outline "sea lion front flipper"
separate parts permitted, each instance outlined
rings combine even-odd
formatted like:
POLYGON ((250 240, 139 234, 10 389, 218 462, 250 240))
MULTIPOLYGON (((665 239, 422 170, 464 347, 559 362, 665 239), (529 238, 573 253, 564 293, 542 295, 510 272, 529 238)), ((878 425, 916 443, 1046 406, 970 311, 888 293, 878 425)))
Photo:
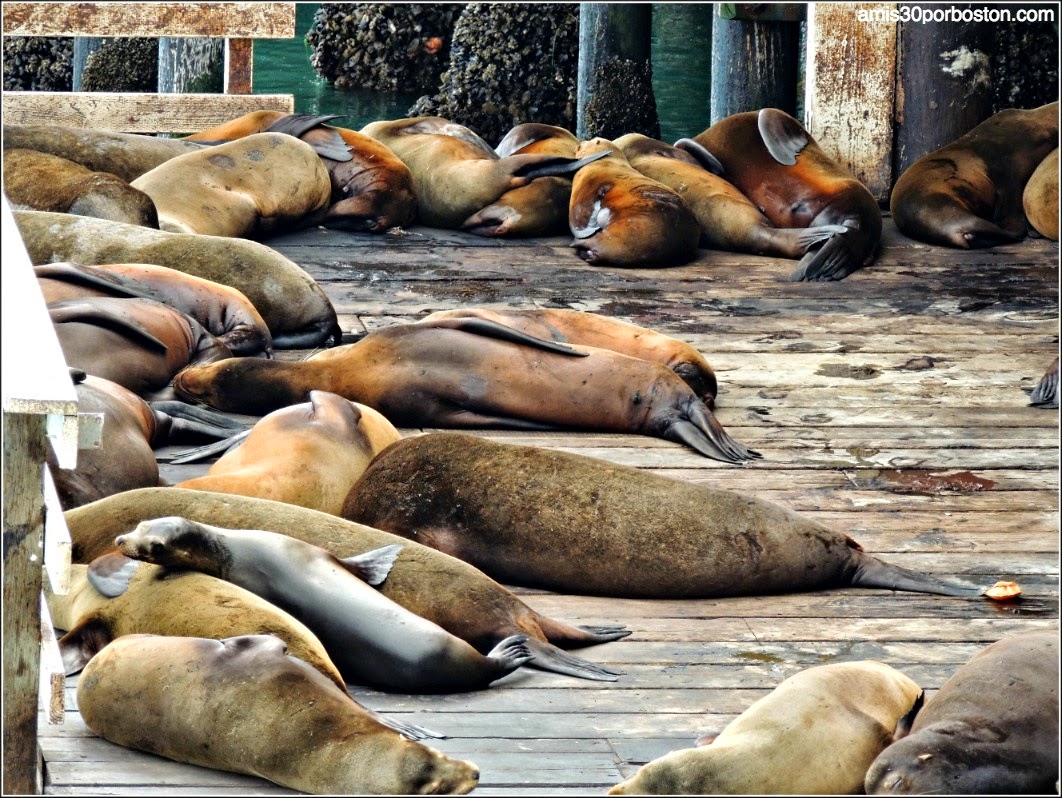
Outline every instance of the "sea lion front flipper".
POLYGON ((536 337, 499 323, 482 318, 468 317, 461 318, 430 320, 412 323, 418 326, 453 329, 524 345, 568 356, 585 357, 590 353, 580 351, 561 343, 536 337))
POLYGON ((106 291, 112 296, 129 297, 155 298, 134 283, 120 276, 92 266, 67 262, 58 262, 34 266, 35 277, 59 280, 76 285, 90 286, 106 291))
POLYGON ((246 429, 236 434, 215 442, 169 455, 161 453, 156 453, 156 459, 160 462, 165 462, 176 465, 196 462, 218 454, 227 452, 239 446, 250 433, 251 429, 246 429))
MULTIPOLYGON (((889 589, 952 596, 983 596, 987 588, 942 579, 898 566, 869 555, 863 555, 852 577, 851 586, 856 587, 889 589)), ((850 545, 855 542, 850 540, 850 545)))
POLYGON ((99 618, 90 618, 77 624, 57 641, 59 646, 66 676, 74 675, 83 670, 91 658, 114 639, 111 629, 99 618))
POLYGON ((762 140, 768 151, 775 160, 784 165, 795 165, 797 156, 809 142, 807 134, 793 118, 778 109, 765 108, 760 110, 757 119, 757 124, 762 140))
POLYGON ((898 722, 892 736, 892 741, 894 742, 908 735, 911 731, 914 720, 923 707, 925 702, 925 696, 924 691, 920 691, 912 707, 898 722))
POLYGON ((308 114, 292 114, 281 118, 266 128, 263 132, 283 133, 300 139, 311 131, 315 131, 312 140, 305 141, 321 156, 336 161, 344 162, 352 160, 351 148, 337 131, 323 126, 324 123, 342 115, 333 114, 316 116, 308 114))
POLYGON ((101 594, 109 598, 113 598, 124 594, 128 588, 129 582, 142 563, 115 551, 99 556, 90 563, 87 569, 87 579, 91 586, 101 594))
POLYGON ((109 309, 99 307, 88 301, 76 300, 67 300, 47 306, 53 324, 77 322, 101 326, 138 339, 152 348, 164 353, 168 351, 168 347, 139 323, 115 313, 109 309))
POLYGON ((378 586, 383 583, 390 572, 404 545, 396 543, 365 552, 359 555, 339 559, 343 566, 353 575, 372 586, 378 586))
POLYGON ((659 431, 660 437, 682 443, 707 457, 731 463, 738 463, 762 457, 761 454, 740 444, 729 435, 715 416, 694 394, 684 408, 684 417, 671 416, 665 419, 665 426, 659 431))
POLYGON ((824 244, 834 235, 844 234, 848 229, 842 225, 823 225, 802 229, 798 236, 798 241, 804 254, 811 248, 820 244, 824 244))
POLYGON ((613 154, 611 150, 607 150, 576 159, 564 156, 542 155, 515 155, 509 157, 515 159, 523 159, 525 162, 519 164, 513 171, 513 177, 524 178, 528 181, 547 176, 565 176, 575 173, 584 166, 613 154))
POLYGON ((842 279, 863 265, 860 254, 863 250, 858 240, 859 232, 851 228, 842 228, 843 232, 831 234, 820 248, 808 251, 799 262, 797 267, 788 277, 788 281, 833 281, 842 279))
POLYGON ((360 707, 376 721, 409 739, 415 741, 432 738, 437 739, 447 739, 447 735, 434 731, 422 726, 393 718, 382 714, 359 703, 360 707))
POLYGON ((597 664, 573 655, 548 642, 535 638, 528 638, 526 646, 533 656, 528 665, 542 670, 559 673, 579 678, 598 681, 615 681, 623 672, 597 664))
POLYGON ((725 178, 726 174, 724 165, 705 147, 695 140, 687 138, 682 138, 675 142, 674 147, 685 151, 689 153, 708 171, 718 176, 725 178))
MULTIPOLYGON (((149 401, 150 409, 168 419, 166 439, 168 441, 182 434, 191 433, 206 435, 224 440, 249 431, 248 425, 230 418, 218 412, 177 400, 149 401)), ((153 446, 158 441, 153 441, 153 446)))
POLYGON ((1030 394, 1029 401, 1032 406, 1055 409, 1059 407, 1058 397, 1059 393, 1059 360, 1057 356, 1040 381, 1030 394))

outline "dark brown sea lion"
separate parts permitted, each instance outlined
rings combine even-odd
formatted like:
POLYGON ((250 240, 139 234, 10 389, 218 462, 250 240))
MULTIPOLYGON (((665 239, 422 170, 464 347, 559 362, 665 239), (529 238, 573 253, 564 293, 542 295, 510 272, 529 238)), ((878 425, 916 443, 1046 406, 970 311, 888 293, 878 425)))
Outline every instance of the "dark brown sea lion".
POLYGON ((286 653, 286 644, 272 635, 253 635, 214 640, 200 638, 128 634, 110 643, 88 663, 78 682, 77 697, 80 714, 91 731, 112 742, 186 763, 262 777, 277 784, 311 794, 414 794, 467 793, 475 787, 480 773, 473 763, 456 760, 387 728, 310 665, 286 653))
POLYGON ((868 766, 891 740, 900 721, 921 706, 922 690, 912 679, 882 663, 869 660, 831 664, 808 668, 786 679, 769 694, 752 704, 708 745, 673 751, 642 766, 635 775, 610 789, 608 794, 764 795, 777 794, 804 795, 860 794, 868 766))
POLYGON ((183 370, 172 383, 178 397, 235 412, 262 414, 284 405, 302 402, 312 389, 326 390, 377 409, 398 426, 534 429, 577 428, 645 434, 680 442, 708 457, 734 463, 759 456, 730 437, 709 409, 680 377, 664 365, 593 347, 567 346, 532 337, 483 319, 467 318, 399 325, 372 332, 357 343, 325 350, 297 363, 243 358, 183 370))
POLYGON ((273 356, 272 338, 265 320, 243 293, 237 289, 166 267, 149 264, 108 264, 94 266, 63 262, 35 266, 34 271, 46 303, 91 296, 146 297, 166 304, 190 316, 223 342, 234 356, 273 356))
POLYGON ((1057 147, 1046 156, 1030 177, 1023 192, 1023 208, 1030 225, 1043 237, 1057 241, 1059 237, 1059 152, 1057 147))
POLYGON ((501 582, 558 591, 635 598, 684 598, 763 594, 843 587, 885 588, 959 596, 981 596, 983 588, 956 584, 903 569, 866 554, 855 540, 770 502, 571 453, 494 442, 467 434, 433 433, 400 440, 378 456, 351 490, 342 516, 413 539, 469 562, 501 582))
POLYGON ((72 555, 75 562, 88 562, 114 549, 114 539, 146 520, 173 515, 232 528, 252 528, 284 533, 326 549, 341 559, 396 543, 405 545, 379 591, 417 615, 427 618, 485 653, 512 634, 527 634, 527 645, 536 656, 528 665, 581 678, 613 681, 619 672, 577 657, 557 647, 573 648, 620 639, 630 633, 622 626, 575 627, 535 612, 510 591, 466 563, 419 544, 327 514, 269 500, 175 488, 150 488, 127 491, 63 513, 73 542, 72 555))
POLYGON ((1059 776, 1059 633, 1058 629, 1030 631, 1011 635, 983 649, 957 671, 926 704, 912 724, 910 734, 887 747, 869 767, 864 784, 867 794, 1017 795, 1053 793, 1059 776))
POLYGON ((889 205, 898 229, 908 237, 934 244, 963 248, 990 247, 1024 238, 1027 230, 1022 201, 1023 191, 1030 177, 1046 156, 1058 146, 1059 105, 1057 101, 1031 110, 1007 109, 995 114, 952 143, 919 158, 896 180, 889 205))
POLYGON ((695 256, 700 236, 699 222, 684 201, 670 188, 642 174, 632 167, 617 145, 603 138, 596 138, 580 144, 576 154, 581 158, 602 153, 611 153, 606 157, 583 168, 574 176, 569 211, 569 227, 575 239, 572 245, 580 257, 591 264, 641 268, 676 266, 689 261, 695 256))
POLYGON ((3 160, 3 192, 15 208, 73 214, 159 229, 159 218, 156 206, 149 195, 116 175, 105 172, 95 172, 59 156, 27 149, 5 149, 3 160))
MULTIPOLYGON (((868 190, 843 167, 823 152, 804 127, 795 119, 779 109, 769 108, 732 115, 721 120, 693 138, 719 160, 725 169, 724 177, 752 201, 776 228, 804 228, 842 226, 846 231, 832 236, 823 244, 804 255, 790 279, 814 281, 839 280, 874 261, 880 243, 882 219, 878 204, 868 190)), ((685 142, 680 140, 675 146, 686 149, 685 142)), ((695 148, 690 148, 691 154, 699 155, 695 148)))
MULTIPOLYGON (((637 133, 631 133, 616 139, 615 143, 637 171, 675 191, 692 211, 701 227, 701 244, 711 248, 798 259, 811 247, 822 243, 833 234, 846 232, 838 225, 808 228, 776 228, 754 204, 731 183, 707 169, 687 151, 637 133)), ((687 142, 687 147, 700 146, 693 142, 687 142)))
POLYGON ((227 452, 212 465, 206 475, 178 483, 177 487, 257 497, 294 504, 338 515, 350 488, 375 456, 387 446, 401 438, 401 434, 386 418, 373 409, 325 391, 310 391, 309 402, 278 409, 259 420, 239 446, 227 452))
POLYGON ((432 313, 422 321, 471 317, 487 319, 543 339, 608 349, 633 357, 662 363, 677 373, 710 408, 714 408, 718 387, 713 369, 697 349, 682 341, 646 328, 599 314, 569 309, 544 308, 529 310, 496 310, 484 308, 468 308, 432 313))
POLYGON ((445 693, 482 689, 532 659, 532 654, 524 645, 527 636, 519 634, 505 638, 484 656, 467 642, 386 597, 348 569, 345 563, 324 549, 289 536, 263 530, 231 529, 218 527, 180 517, 165 517, 141 522, 133 531, 116 537, 115 544, 124 555, 178 570, 195 570, 237 584, 292 614, 316 634, 347 681, 398 692, 445 693))
POLYGON ((48 311, 67 364, 88 374, 113 381, 141 396, 157 394, 167 387, 175 374, 191 363, 209 363, 215 360, 231 358, 231 353, 224 344, 189 316, 165 304, 141 297, 90 297, 81 299, 66 300, 48 305, 48 311))
POLYGON ((14 211, 13 215, 33 265, 65 261, 91 265, 113 263, 151 263, 171 268, 235 288, 243 293, 266 320, 276 348, 308 348, 321 345, 331 338, 338 342, 342 335, 333 306, 317 282, 299 266, 269 247, 249 240, 228 237, 173 233, 79 216, 33 211, 14 211))
POLYGON ((1057 356, 1030 395, 1030 404, 1035 406, 1054 409, 1059 407, 1059 359, 1057 356))

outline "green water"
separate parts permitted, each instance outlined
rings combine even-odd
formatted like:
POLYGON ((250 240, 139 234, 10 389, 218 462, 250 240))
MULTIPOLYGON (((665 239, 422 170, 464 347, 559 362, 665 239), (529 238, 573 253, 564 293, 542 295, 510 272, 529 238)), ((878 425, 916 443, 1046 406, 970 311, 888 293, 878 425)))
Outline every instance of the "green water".
MULTIPOLYGON (((709 125, 710 48, 712 3, 669 3, 654 5, 653 26, 653 82, 663 139, 669 141, 696 134, 709 125)), ((304 40, 312 24, 318 3, 298 3, 296 11, 296 37, 289 39, 255 41, 253 91, 260 94, 293 94, 296 113, 345 115, 336 124, 358 130, 372 120, 402 118, 419 95, 371 91, 340 91, 316 74, 310 62, 312 49, 304 40)))

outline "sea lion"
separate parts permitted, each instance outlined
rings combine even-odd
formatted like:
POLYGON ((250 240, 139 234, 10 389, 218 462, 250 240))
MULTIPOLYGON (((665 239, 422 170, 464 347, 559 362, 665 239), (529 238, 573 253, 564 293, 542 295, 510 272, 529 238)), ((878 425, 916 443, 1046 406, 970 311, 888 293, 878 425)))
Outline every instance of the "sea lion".
POLYGON ((331 197, 331 185, 327 170, 311 146, 296 138, 278 133, 260 133, 171 159, 133 181, 131 185, 149 195, 158 209, 160 228, 170 232, 261 239, 289 230, 314 224, 326 213, 331 197))
MULTIPOLYGON (((825 243, 808 251, 790 276, 791 280, 825 281, 842 279, 873 261, 880 245, 882 215, 877 202, 865 186, 834 160, 825 154, 803 126, 795 119, 779 109, 767 108, 726 117, 694 137, 694 141, 718 159, 725 171, 724 177, 754 203, 776 228, 845 227, 846 232, 833 234, 825 243)), ((700 152, 681 139, 675 144, 697 157, 700 152)))
POLYGON ((572 245, 582 259, 593 265, 609 265, 637 268, 674 266, 688 262, 696 255, 700 234, 698 221, 684 201, 671 189, 635 170, 615 143, 602 138, 595 138, 580 144, 577 154, 580 158, 605 152, 610 155, 581 169, 574 177, 569 208, 569 228, 575 239, 572 245))
POLYGON ((421 542, 469 562, 503 583, 564 592, 634 598, 694 598, 818 590, 834 587, 867 587, 966 596, 982 595, 982 588, 957 584, 903 569, 866 554, 855 540, 773 503, 730 491, 720 490, 581 455, 497 442, 466 434, 432 433, 401 440, 379 454, 351 490, 341 516, 421 542))
POLYGON ((739 794, 754 795, 779 794, 857 794, 861 791, 868 766, 892 739, 898 725, 922 706, 922 689, 907 676, 883 663, 868 660, 828 664, 806 669, 782 681, 770 694, 756 701, 707 745, 673 751, 642 766, 635 775, 610 789, 609 794, 739 794))
POLYGON ((241 444, 218 459, 205 475, 178 483, 176 487, 267 498, 339 515, 350 488, 376 454, 402 436, 384 416, 373 409, 325 391, 310 391, 309 402, 278 409, 260 419, 241 444))
POLYGON ((117 176, 106 172, 95 172, 59 156, 27 149, 5 149, 3 160, 3 191, 14 208, 73 214, 159 229, 159 217, 155 204, 149 195, 117 176))
POLYGON ((575 627, 537 613, 513 593, 468 564, 437 551, 390 534, 316 511, 263 499, 173 488, 149 488, 127 491, 63 513, 72 539, 72 559, 84 563, 112 550, 115 537, 131 529, 144 520, 173 515, 232 528, 255 528, 284 533, 321 547, 342 558, 397 543, 405 544, 379 592, 415 613, 430 620, 484 652, 492 649, 498 642, 514 634, 528 634, 527 646, 535 655, 529 666, 594 680, 614 680, 619 672, 587 661, 562 650, 615 640, 630 634, 623 626, 575 627))
POLYGON ((67 364, 91 375, 111 380, 141 396, 160 395, 177 372, 191 363, 207 363, 232 357, 226 346, 191 317, 163 303, 140 297, 88 297, 57 302, 46 306, 67 364))
POLYGON ((1059 240, 1059 152, 1057 147, 1046 156, 1030 177, 1023 192, 1023 209, 1030 224, 1041 236, 1055 241, 1059 240))
POLYGON ((94 172, 111 173, 128 182, 133 180, 164 162, 179 155, 204 149, 204 145, 188 141, 138 134, 123 133, 106 130, 58 125, 24 125, 4 124, 2 140, 4 151, 16 148, 28 149, 51 154, 74 162, 94 172))
POLYGON ((517 329, 539 338, 607 349, 633 357, 662 363, 679 375, 710 409, 714 409, 718 386, 713 369, 697 349, 682 341, 646 328, 595 313, 568 309, 544 308, 529 310, 496 310, 484 308, 467 308, 437 312, 429 315, 423 321, 469 317, 482 318, 517 329))
POLYGON ((272 338, 265 320, 243 293, 235 288, 166 267, 149 264, 109 264, 93 266, 63 262, 35 266, 34 271, 46 303, 91 296, 146 297, 166 304, 190 316, 223 342, 234 356, 273 356, 272 338))
POLYGON ((1031 405, 1046 408, 1055 409, 1059 408, 1059 358, 1056 357, 1037 385, 1031 392, 1029 399, 1031 405))
POLYGON ((506 191, 526 185, 537 178, 573 173, 584 165, 585 161, 546 154, 523 154, 499 158, 491 146, 467 128, 439 117, 416 117, 399 120, 371 122, 359 131, 383 144, 404 162, 413 175, 419 221, 427 226, 452 229, 459 229, 467 219, 498 200, 506 191))
POLYGON ((1059 630, 1055 629, 1017 633, 988 646, 962 665, 929 701, 914 720, 909 735, 888 746, 869 767, 864 785, 868 794, 999 794, 1003 795, 1052 794, 1059 776, 1059 630))
POLYGON ((483 319, 459 318, 392 326, 372 332, 356 343, 319 352, 300 362, 287 362, 240 358, 205 366, 188 367, 175 377, 173 387, 179 398, 204 403, 218 409, 259 415, 304 400, 311 389, 327 390, 376 409, 398 426, 531 429, 578 428, 645 434, 683 443, 706 457, 734 463, 760 456, 731 438, 711 411, 677 375, 666 366, 595 347, 563 345, 533 337, 483 319))
POLYGON ((164 266, 232 287, 242 292, 267 322, 275 348, 308 348, 321 345, 331 338, 338 342, 342 337, 335 310, 327 296, 314 279, 296 264, 264 244, 243 239, 168 232, 77 216, 34 211, 14 211, 13 215, 33 265, 65 261, 91 265, 113 263, 150 263, 164 266))
POLYGON ((286 643, 271 635, 250 635, 218 639, 128 634, 111 642, 88 663, 77 684, 77 702, 82 717, 91 731, 116 744, 153 753, 175 761, 262 777, 283 786, 313 794, 412 794, 467 793, 478 783, 479 770, 470 762, 456 760, 387 728, 310 665, 286 652, 286 643))
POLYGON ((918 159, 897 179, 891 195, 890 208, 898 229, 907 236, 928 243, 961 248, 983 248, 1020 240, 1027 234, 1022 202, 1022 193, 1030 177, 1048 154, 1058 147, 1059 106, 1057 101, 1031 110, 1008 109, 998 112, 953 142, 918 159))
POLYGON ((261 530, 227 529, 175 516, 142 521, 133 531, 116 537, 115 544, 124 555, 178 570, 196 570, 239 585, 292 614, 316 634, 347 681, 399 692, 432 693, 461 692, 484 688, 531 659, 533 654, 524 646, 526 635, 518 634, 505 638, 485 656, 465 641, 379 593, 369 583, 349 571, 344 562, 322 548, 283 534, 261 530))
MULTIPOLYGON (((634 169, 668 187, 683 199, 698 221, 701 231, 701 243, 707 247, 777 257, 799 259, 813 246, 823 243, 832 235, 846 231, 838 225, 808 228, 776 228, 754 204, 731 183, 707 169, 687 151, 637 133, 630 133, 616 139, 615 143, 625 155, 634 169)), ((687 148, 700 147, 695 142, 689 141, 687 148)), ((712 157, 706 153, 704 160, 712 157)))

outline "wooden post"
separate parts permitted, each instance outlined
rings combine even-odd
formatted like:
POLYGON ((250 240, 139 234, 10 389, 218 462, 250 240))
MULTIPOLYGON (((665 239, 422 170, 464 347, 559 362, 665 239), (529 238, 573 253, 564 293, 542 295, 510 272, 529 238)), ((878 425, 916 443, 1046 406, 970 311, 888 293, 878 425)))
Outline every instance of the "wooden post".
POLYGON ((161 93, 221 93, 223 89, 224 51, 224 41, 216 38, 194 37, 159 37, 158 82, 157 90, 161 93))
POLYGON ((82 91, 83 73, 89 56, 100 49, 106 40, 101 37, 75 37, 73 44, 72 71, 72 91, 82 91))

